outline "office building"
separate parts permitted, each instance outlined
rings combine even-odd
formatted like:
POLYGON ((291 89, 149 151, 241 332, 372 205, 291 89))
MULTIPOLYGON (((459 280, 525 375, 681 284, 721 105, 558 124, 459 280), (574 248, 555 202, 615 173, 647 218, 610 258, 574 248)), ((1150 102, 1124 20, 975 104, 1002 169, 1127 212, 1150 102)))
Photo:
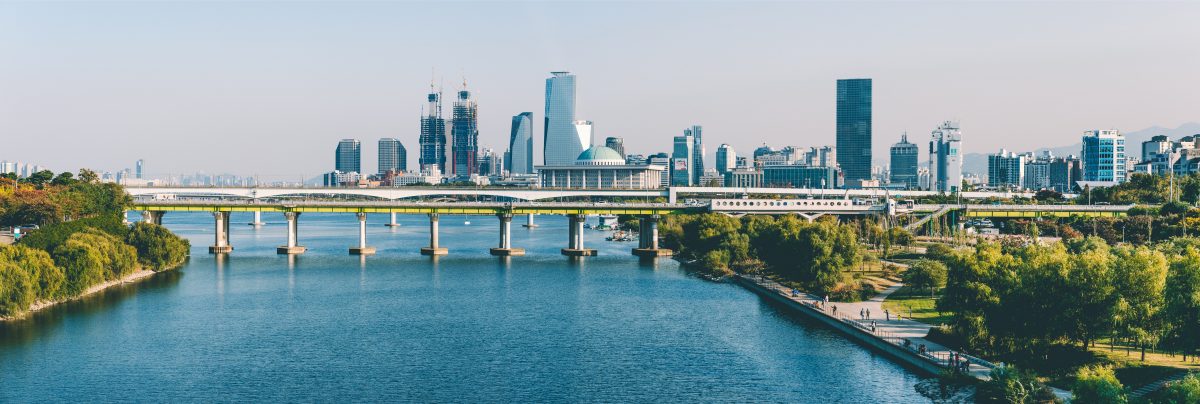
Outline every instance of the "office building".
POLYGON ((671 185, 669 172, 670 172, 671 159, 667 153, 660 153, 662 152, 648 156, 645 161, 650 165, 657 165, 665 168, 667 170, 661 175, 661 179, 660 187, 664 188, 671 185))
POLYGON ((856 180, 871 180, 872 152, 872 79, 844 79, 837 81, 836 136, 837 162, 842 171, 846 182, 850 183, 856 180))
POLYGON ((733 170, 736 166, 737 156, 733 147, 727 144, 721 144, 716 151, 716 162, 715 164, 717 172, 723 174, 733 170))
POLYGON ((685 132, 684 136, 675 136, 673 143, 673 151, 671 155, 670 176, 671 185, 676 186, 691 186, 697 183, 696 178, 693 174, 694 166, 693 162, 694 154, 694 138, 685 132))
POLYGON ((386 174, 390 171, 399 172, 407 170, 406 154, 406 150, 400 141, 394 138, 381 138, 378 142, 378 168, 377 173, 382 176, 386 174))
POLYGON ((726 187, 749 188, 763 187, 763 171, 755 168, 747 167, 738 167, 726 173, 724 177, 726 187))
POLYGON ((987 186, 996 189, 1019 189, 1023 187, 1025 180, 1025 170, 1026 156, 1001 149, 999 153, 988 155, 988 167, 987 186))
POLYGON ((335 154, 335 171, 343 173, 361 173, 361 145, 359 141, 355 139, 343 139, 338 144, 335 154))
POLYGON ((613 150, 604 146, 594 146, 580 154, 571 165, 537 166, 539 186, 546 188, 630 189, 656 189, 660 187, 665 166, 655 165, 628 165, 623 157, 613 150))
POLYGON ((907 141, 907 133, 903 134, 900 142, 892 145, 890 149, 889 180, 890 184, 894 187, 904 189, 915 189, 918 185, 918 170, 919 148, 916 144, 907 141))
POLYGON ((135 164, 135 178, 138 179, 144 179, 143 174, 143 168, 144 162, 142 159, 138 159, 135 164))
POLYGON ((424 107, 421 119, 421 129, 419 137, 419 170, 426 170, 433 166, 440 173, 446 173, 446 149, 447 143, 445 126, 446 122, 442 116, 440 91, 434 91, 431 84, 431 91, 427 96, 428 105, 424 107))
POLYGON ((477 174, 481 176, 502 176, 504 163, 502 155, 496 152, 491 148, 484 148, 479 152, 477 174))
POLYGON ((1074 156, 1056 158, 1052 160, 1049 166, 1049 174, 1050 188, 1056 191, 1064 193, 1073 192, 1076 188, 1076 183, 1082 179, 1082 165, 1081 160, 1074 156))
POLYGON ((762 167, 762 186, 767 187, 812 188, 819 188, 824 189, 838 187, 838 169, 833 167, 813 167, 802 165, 775 165, 762 167))
POLYGON ((594 127, 592 121, 582 120, 572 122, 576 132, 576 135, 584 149, 590 148, 594 143, 594 127))
POLYGON ((506 169, 513 174, 532 174, 534 163, 533 147, 532 116, 532 112, 524 112, 513 116, 508 149, 505 154, 504 163, 506 169))
POLYGON ((464 89, 458 92, 458 98, 452 109, 451 127, 453 176, 462 177, 468 177, 473 174, 479 174, 478 163, 478 143, 477 104, 470 97, 470 93, 465 89, 466 85, 465 80, 463 84, 464 89))
POLYGON ((963 177, 962 172, 962 152, 961 148, 962 136, 958 122, 946 121, 931 133, 930 149, 930 190, 945 193, 956 193, 960 191, 963 177))
POLYGON ((622 156, 626 156, 625 149, 623 143, 623 138, 619 137, 607 137, 605 141, 605 146, 615 151, 622 156))
POLYGON ((1082 156, 1083 180, 1093 182, 1122 183, 1126 181, 1126 169, 1125 136, 1116 130, 1091 130, 1085 132, 1083 136, 1082 156))
POLYGON ((693 126, 684 130, 684 136, 692 136, 692 165, 691 172, 693 184, 699 184, 701 175, 705 170, 704 160, 705 150, 702 140, 702 126, 698 125, 693 126))
POLYGON ((576 77, 568 72, 552 72, 552 77, 546 79, 544 129, 544 163, 549 166, 572 165, 576 158, 590 144, 590 135, 586 139, 581 137, 575 125, 576 77))

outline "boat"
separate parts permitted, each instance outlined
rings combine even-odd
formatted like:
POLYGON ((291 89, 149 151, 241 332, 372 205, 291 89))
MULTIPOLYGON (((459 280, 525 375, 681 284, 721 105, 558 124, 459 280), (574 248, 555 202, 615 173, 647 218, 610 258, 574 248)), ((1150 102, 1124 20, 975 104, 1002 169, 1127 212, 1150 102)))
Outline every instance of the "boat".
POLYGON ((466 225, 470 225, 471 223, 468 219, 466 222, 465 220, 463 224, 466 225))

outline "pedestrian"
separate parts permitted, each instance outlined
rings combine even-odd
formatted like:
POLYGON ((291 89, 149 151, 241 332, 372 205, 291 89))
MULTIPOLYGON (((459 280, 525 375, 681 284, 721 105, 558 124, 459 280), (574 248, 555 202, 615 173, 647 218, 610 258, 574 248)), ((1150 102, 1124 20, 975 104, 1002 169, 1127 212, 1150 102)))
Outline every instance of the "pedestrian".
POLYGON ((865 308, 861 308, 863 309, 860 309, 860 320, 865 319, 865 308))
POLYGON ((887 309, 885 309, 885 316, 887 321, 890 321, 890 311, 887 309))
POLYGON ((832 311, 834 316, 838 315, 837 314, 838 307, 835 305, 833 306, 832 307, 832 311))
POLYGON ((865 312, 866 319, 870 319, 870 311, 868 307, 867 309, 866 307, 865 312))

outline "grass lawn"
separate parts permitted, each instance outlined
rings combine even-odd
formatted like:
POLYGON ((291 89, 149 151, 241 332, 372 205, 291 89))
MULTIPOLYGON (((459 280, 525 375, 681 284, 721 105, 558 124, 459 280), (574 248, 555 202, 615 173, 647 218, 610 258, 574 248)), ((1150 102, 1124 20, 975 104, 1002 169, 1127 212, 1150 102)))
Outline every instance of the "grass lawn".
POLYGON ((911 314, 912 319, 932 325, 943 325, 949 323, 952 314, 948 312, 937 312, 935 298, 930 297, 928 290, 919 290, 905 286, 888 297, 882 304, 883 308, 892 312, 900 314, 907 318, 911 314))

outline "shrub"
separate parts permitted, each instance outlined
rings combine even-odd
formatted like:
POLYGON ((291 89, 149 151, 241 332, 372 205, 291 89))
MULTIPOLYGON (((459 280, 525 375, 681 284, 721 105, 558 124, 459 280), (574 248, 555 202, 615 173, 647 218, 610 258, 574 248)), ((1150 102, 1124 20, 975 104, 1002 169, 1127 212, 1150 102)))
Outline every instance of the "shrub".
POLYGON ((32 232, 20 240, 19 244, 27 247, 50 251, 54 251, 58 246, 63 244, 69 237, 88 228, 93 228, 118 237, 124 238, 128 230, 119 217, 113 216, 98 216, 45 226, 38 230, 32 232))
POLYGON ((162 226, 143 222, 139 222, 131 230, 126 237, 126 242, 137 250, 138 261, 144 266, 155 271, 161 271, 181 264, 187 256, 190 248, 189 242, 175 235, 162 226))
POLYGON ((1072 401, 1084 404, 1094 403, 1117 404, 1128 402, 1124 388, 1118 380, 1111 367, 1099 366, 1093 367, 1089 366, 1078 369, 1074 385, 1072 401))
POLYGON ((48 300, 57 298, 65 279, 65 275, 62 269, 56 266, 53 260, 48 253, 42 250, 34 249, 19 245, 0 248, 0 261, 8 261, 27 272, 34 283, 35 299, 48 300))
POLYGON ((1160 390, 1148 397, 1148 402, 1156 404, 1200 403, 1200 378, 1193 374, 1178 381, 1169 383, 1160 390))
POLYGON ((35 282, 31 279, 28 272, 22 269, 12 262, 0 259, 0 316, 9 316, 21 313, 28 309, 36 297, 34 286, 35 282))

